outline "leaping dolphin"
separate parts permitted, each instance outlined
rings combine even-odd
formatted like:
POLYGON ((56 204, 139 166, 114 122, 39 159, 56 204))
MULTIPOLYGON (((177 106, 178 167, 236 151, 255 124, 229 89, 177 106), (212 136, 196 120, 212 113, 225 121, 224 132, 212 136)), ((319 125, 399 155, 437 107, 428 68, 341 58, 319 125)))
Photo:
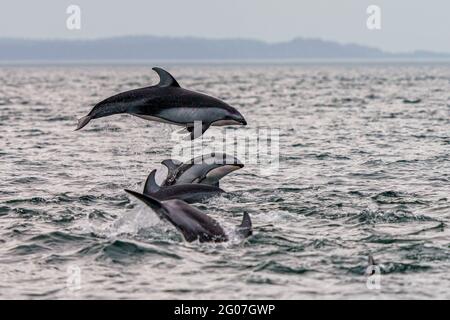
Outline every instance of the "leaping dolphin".
MULTIPOLYGON (((167 159, 161 162, 168 170, 167 178, 161 183, 161 187, 170 186, 181 184, 192 184, 190 183, 209 185, 219 187, 219 180, 228 174, 245 166, 236 157, 221 153, 212 153, 210 154, 196 157, 184 163, 173 159, 167 159)), ((150 193, 158 191, 160 187, 155 180, 155 173, 151 172, 148 177, 145 186, 146 193, 150 193)))
POLYGON ((104 100, 95 105, 88 115, 79 119, 76 130, 79 130, 88 124, 92 119, 96 119, 116 114, 121 114, 125 113, 140 117, 149 120, 183 126, 190 132, 191 139, 199 137, 211 126, 238 125, 246 125, 247 123, 243 116, 234 108, 219 99, 200 93, 181 88, 173 76, 163 69, 155 66, 153 69, 160 77, 160 82, 156 85, 132 90, 120 93, 104 100), (194 130, 194 123, 201 123, 201 130, 194 130))
MULTIPOLYGON (((126 192, 140 200, 152 209, 161 219, 169 222, 177 228, 188 242, 192 242, 198 239, 201 242, 224 242, 229 240, 228 236, 218 222, 198 209, 181 200, 175 200, 159 201, 158 199, 130 190, 125 190, 126 192)), ((252 223, 249 215, 245 211, 241 225, 237 227, 236 232, 241 236, 245 238, 252 234, 252 223)))

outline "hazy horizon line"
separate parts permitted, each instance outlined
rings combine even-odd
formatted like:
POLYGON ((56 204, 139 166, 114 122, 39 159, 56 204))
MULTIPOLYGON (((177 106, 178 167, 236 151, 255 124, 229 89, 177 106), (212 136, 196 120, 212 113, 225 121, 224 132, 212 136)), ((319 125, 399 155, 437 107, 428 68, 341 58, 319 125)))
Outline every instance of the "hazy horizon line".
POLYGON ((124 35, 85 37, 47 37, 49 38, 41 37, 4 37, 0 36, 0 40, 39 41, 43 42, 50 41, 80 42, 85 41, 90 42, 114 39, 127 38, 138 38, 142 37, 168 39, 190 39, 212 41, 248 41, 257 42, 270 45, 274 45, 292 42, 299 39, 302 40, 311 40, 332 43, 336 43, 345 46, 359 46, 380 51, 387 54, 400 54, 426 52, 440 54, 450 54, 450 52, 442 51, 435 51, 431 49, 418 49, 403 51, 392 51, 383 49, 372 45, 368 45, 356 42, 344 42, 344 41, 328 39, 320 37, 311 37, 297 36, 287 40, 272 41, 258 38, 244 37, 208 37, 189 35, 180 36, 145 34, 122 34, 124 35))

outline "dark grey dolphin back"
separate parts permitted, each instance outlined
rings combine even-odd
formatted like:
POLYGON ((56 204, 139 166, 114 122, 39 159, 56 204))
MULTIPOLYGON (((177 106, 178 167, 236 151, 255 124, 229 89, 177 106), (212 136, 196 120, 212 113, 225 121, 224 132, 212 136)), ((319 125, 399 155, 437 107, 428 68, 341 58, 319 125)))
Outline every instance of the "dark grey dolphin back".
POLYGON ((144 193, 162 201, 168 200, 172 200, 177 199, 182 200, 188 203, 192 203, 201 202, 205 200, 219 195, 225 193, 225 191, 217 187, 212 186, 208 185, 196 184, 178 184, 180 185, 163 186, 157 192, 144 193))
POLYGON ((201 242, 223 242, 229 240, 225 232, 218 222, 198 209, 180 200, 170 200, 163 202, 167 214, 166 217, 183 235, 187 242, 191 242, 197 240, 201 242))

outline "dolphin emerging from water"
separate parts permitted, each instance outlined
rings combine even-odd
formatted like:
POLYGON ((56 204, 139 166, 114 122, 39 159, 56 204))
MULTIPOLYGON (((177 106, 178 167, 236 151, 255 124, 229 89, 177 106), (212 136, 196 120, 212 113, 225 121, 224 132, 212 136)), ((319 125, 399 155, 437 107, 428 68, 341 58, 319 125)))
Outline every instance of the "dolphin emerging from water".
MULTIPOLYGON (((219 187, 219 180, 228 174, 245 166, 235 157, 221 153, 213 153, 196 157, 184 163, 177 160, 167 159, 161 162, 168 170, 167 178, 162 182, 161 187, 182 184, 201 184, 219 187)), ((155 172, 152 171, 148 177, 145 186, 146 193, 150 193, 158 191, 160 187, 155 180, 155 172)))
POLYGON ((190 134, 191 139, 199 137, 211 126, 236 125, 246 125, 247 123, 243 116, 234 108, 219 99, 200 93, 181 88, 173 76, 161 68, 155 67, 152 69, 160 76, 160 82, 156 85, 132 90, 117 94, 102 101, 95 105, 88 115, 78 120, 77 130, 79 130, 88 124, 91 120, 117 114, 121 114, 125 113, 140 117, 145 119, 177 125, 186 127, 190 134), (201 122, 200 130, 194 130, 194 123, 201 122))
MULTIPOLYGON (((150 207, 161 219, 169 222, 177 228, 183 235, 187 242, 191 242, 198 240, 201 242, 224 242, 229 240, 228 236, 218 222, 198 209, 181 200, 173 200, 161 201, 153 197, 129 190, 125 190, 126 192, 140 200, 150 207)), ((243 219, 241 225, 237 227, 236 231, 241 237, 246 238, 252 234, 252 223, 248 213, 244 213, 243 219)))

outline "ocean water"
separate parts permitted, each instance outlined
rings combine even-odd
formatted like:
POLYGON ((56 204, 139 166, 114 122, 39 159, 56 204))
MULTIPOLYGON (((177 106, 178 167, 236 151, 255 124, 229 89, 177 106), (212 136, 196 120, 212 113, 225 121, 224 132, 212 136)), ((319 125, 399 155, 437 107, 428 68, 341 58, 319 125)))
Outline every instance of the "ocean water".
MULTIPOLYGON (((167 65, 182 86, 220 97, 241 111, 250 125, 229 129, 238 134, 250 134, 257 128, 279 128, 279 167, 267 173, 262 163, 251 163, 224 178, 220 184, 228 194, 197 205, 229 229, 238 224, 244 211, 250 212, 255 233, 245 241, 234 240, 221 244, 186 243, 172 227, 158 220, 154 213, 125 194, 124 188, 140 190, 148 173, 171 154, 176 142, 171 140, 171 133, 178 128, 125 115, 94 120, 83 130, 75 132, 76 119, 88 113, 93 104, 108 96, 125 90, 157 83, 158 78, 149 65, 0 66, 0 298, 47 299, 133 299, 365 299, 450 298, 450 64, 352 64, 232 65, 167 65), (380 264, 379 289, 368 287, 365 272, 369 253, 380 264)), ((209 129, 206 136, 219 135, 223 128, 209 129)))

